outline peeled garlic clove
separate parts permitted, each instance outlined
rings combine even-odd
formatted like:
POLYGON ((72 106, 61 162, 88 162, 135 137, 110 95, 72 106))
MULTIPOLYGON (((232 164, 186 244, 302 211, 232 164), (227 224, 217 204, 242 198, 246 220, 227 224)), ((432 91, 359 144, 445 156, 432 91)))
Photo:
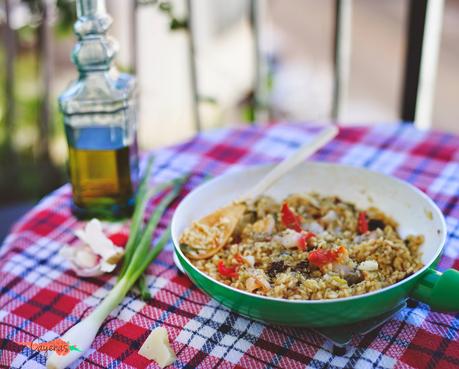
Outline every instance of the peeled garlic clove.
POLYGON ((100 257, 94 253, 89 247, 83 244, 75 246, 71 246, 67 245, 62 248, 59 253, 62 256, 68 261, 70 265, 72 270, 78 275, 84 277, 88 277, 97 276, 103 274, 103 272, 100 267, 100 257))
POLYGON ((115 246, 113 242, 103 233, 102 226, 101 222, 97 219, 93 219, 86 224, 84 231, 82 230, 77 231, 76 234, 80 239, 91 247, 95 253, 99 255, 105 260, 115 263, 119 261, 124 252, 122 248, 115 246))
POLYGON ((92 252, 92 251, 88 246, 84 246, 82 247, 77 249, 75 253, 75 262, 82 268, 91 268, 96 266, 98 262, 98 256, 92 252))
POLYGON ((97 276, 102 274, 111 272, 115 269, 117 264, 124 255, 124 249, 117 246, 103 233, 102 226, 99 220, 94 219, 87 223, 84 229, 77 230, 75 233, 82 243, 74 246, 66 246, 61 249, 60 254, 69 261, 72 268, 77 275, 86 277, 97 276))

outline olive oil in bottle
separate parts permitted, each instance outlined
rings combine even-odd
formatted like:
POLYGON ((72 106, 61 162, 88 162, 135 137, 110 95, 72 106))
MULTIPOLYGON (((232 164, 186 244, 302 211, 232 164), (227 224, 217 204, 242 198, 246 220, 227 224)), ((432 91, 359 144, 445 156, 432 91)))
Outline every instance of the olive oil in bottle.
POLYGON ((81 218, 97 217, 104 218, 117 218, 130 215, 133 205, 133 195, 137 174, 137 151, 134 143, 129 146, 123 146, 123 133, 120 128, 112 127, 89 127, 80 129, 76 135, 68 131, 69 143, 69 171, 73 194, 73 204, 72 209, 75 214, 81 218))

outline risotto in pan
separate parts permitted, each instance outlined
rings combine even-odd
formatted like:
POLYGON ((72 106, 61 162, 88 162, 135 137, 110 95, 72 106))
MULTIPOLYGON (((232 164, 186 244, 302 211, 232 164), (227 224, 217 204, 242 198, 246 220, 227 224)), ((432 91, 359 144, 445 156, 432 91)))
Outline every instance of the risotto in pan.
POLYGON ((411 235, 403 239, 397 231, 397 223, 387 215, 373 207, 364 210, 335 196, 325 197, 312 193, 307 195, 291 195, 279 203, 269 197, 263 196, 254 201, 230 205, 191 225, 183 234, 180 241, 182 251, 198 269, 220 282, 244 291, 266 296, 288 299, 330 299, 357 295, 380 289, 404 279, 422 267, 419 249, 424 240, 422 235, 411 235))

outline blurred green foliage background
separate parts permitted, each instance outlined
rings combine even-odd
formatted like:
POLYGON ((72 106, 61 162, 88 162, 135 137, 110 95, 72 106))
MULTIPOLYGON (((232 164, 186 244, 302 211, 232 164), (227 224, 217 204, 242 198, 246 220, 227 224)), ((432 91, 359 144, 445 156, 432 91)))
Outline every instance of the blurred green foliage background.
MULTIPOLYGON (((8 71, 6 67, 0 68, 0 204, 6 204, 36 200, 65 182, 65 167, 62 160, 54 160, 50 154, 52 144, 63 137, 63 129, 55 98, 51 97, 48 102, 50 110, 49 118, 45 125, 41 125, 43 104, 43 86, 42 49, 43 43, 52 41, 43 39, 47 35, 43 32, 44 22, 43 1, 33 0, 24 0, 20 3, 10 1, 10 13, 13 6, 20 6, 28 11, 25 24, 19 24, 18 28, 8 27, 6 20, 0 25, 0 31, 3 42, 0 51, 0 65, 7 66, 7 52, 13 54, 12 96, 7 96, 6 84, 8 71), (7 107, 12 108, 12 122, 8 122, 7 107), (8 37, 12 37, 13 50, 8 49, 8 37), (43 127, 46 127, 47 139, 43 138, 43 127)), ((75 19, 75 1, 57 0, 56 11, 50 23, 52 39, 72 38, 72 25, 75 19)))

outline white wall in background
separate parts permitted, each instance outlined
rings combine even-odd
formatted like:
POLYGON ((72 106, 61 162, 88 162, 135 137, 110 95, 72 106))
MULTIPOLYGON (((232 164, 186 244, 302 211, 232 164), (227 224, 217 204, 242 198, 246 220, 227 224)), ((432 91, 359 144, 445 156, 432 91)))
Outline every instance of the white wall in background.
MULTIPOLYGON (((142 147, 147 148, 173 143, 185 139, 195 133, 192 117, 192 104, 190 91, 187 34, 182 31, 170 31, 167 17, 154 6, 142 6, 138 8, 137 19, 138 45, 137 71, 140 101, 139 122, 139 142, 142 147)), ((243 0, 200 0, 193 3, 199 89, 202 96, 210 97, 218 101, 217 105, 203 103, 200 108, 205 129, 219 125, 227 114, 247 92, 251 88, 253 79, 253 56, 250 28, 247 21, 248 17, 247 1, 243 0)), ((120 0, 110 0, 109 11, 114 19, 111 33, 120 43, 118 62, 122 65, 129 65, 131 61, 129 55, 130 29, 127 2, 120 0)), ((172 0, 174 12, 181 17, 185 14, 185 4, 183 0, 172 0)))
POLYGON ((113 19, 113 22, 109 32, 116 38, 120 46, 116 60, 119 65, 127 67, 131 65, 133 61, 131 58, 131 23, 132 19, 131 14, 131 1, 121 0, 109 0, 107 3, 107 10, 113 19))

